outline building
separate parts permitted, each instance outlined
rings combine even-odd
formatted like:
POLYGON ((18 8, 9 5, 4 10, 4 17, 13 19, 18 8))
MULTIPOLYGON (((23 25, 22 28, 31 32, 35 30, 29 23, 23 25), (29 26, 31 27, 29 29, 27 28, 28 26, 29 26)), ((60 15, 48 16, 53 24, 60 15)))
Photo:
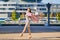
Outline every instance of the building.
POLYGON ((27 3, 29 4, 25 3, 21 3, 23 4, 19 3, 18 4, 15 2, 0 2, 0 13, 4 13, 6 16, 6 12, 7 14, 13 12, 13 10, 16 10, 16 12, 26 12, 27 7, 28 8, 31 8, 33 13, 34 12, 37 10, 37 12, 41 12, 39 11, 43 12, 47 12, 45 4, 42 4, 38 3, 38 5, 35 3, 27 3))
MULTIPOLYGON (((20 3, 14 2, 8 1, 10 2, 0 2, 0 18, 5 18, 10 19, 11 15, 14 10, 16 10, 16 13, 20 14, 20 13, 24 12, 25 13, 27 9, 27 8, 31 8, 31 9, 33 13, 37 13, 38 11, 38 13, 42 12, 45 13, 46 16, 48 14, 47 11, 48 10, 46 6, 46 4, 42 3, 36 3, 38 2, 34 3, 30 3, 22 2, 20 0, 20 3)), ((53 13, 60 12, 60 4, 52 4, 50 12, 51 11, 53 13)), ((20 15, 19 14, 19 16, 20 16, 20 15)))

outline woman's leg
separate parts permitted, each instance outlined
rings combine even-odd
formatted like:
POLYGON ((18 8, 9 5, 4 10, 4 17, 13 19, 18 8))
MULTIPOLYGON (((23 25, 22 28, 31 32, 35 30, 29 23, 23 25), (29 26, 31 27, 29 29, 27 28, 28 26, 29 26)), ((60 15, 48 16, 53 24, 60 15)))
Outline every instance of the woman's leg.
POLYGON ((26 26, 25 26, 21 34, 21 38, 23 35, 23 34, 26 30, 26 26))
POLYGON ((26 31, 26 27, 28 26, 28 22, 26 22, 26 23, 23 30, 21 34, 21 38, 22 37, 24 32, 26 31))
POLYGON ((31 35, 30 25, 30 22, 29 22, 27 27, 29 34, 29 38, 33 37, 31 35))
POLYGON ((21 38, 22 37, 24 32, 26 31, 26 26, 28 25, 25 25, 23 30, 21 34, 21 38))

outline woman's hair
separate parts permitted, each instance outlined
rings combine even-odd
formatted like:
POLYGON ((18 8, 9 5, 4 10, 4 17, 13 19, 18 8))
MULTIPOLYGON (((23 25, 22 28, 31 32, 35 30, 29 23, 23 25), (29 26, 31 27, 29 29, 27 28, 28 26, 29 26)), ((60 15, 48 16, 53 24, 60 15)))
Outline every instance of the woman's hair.
POLYGON ((31 12, 31 9, 29 8, 27 8, 28 13, 29 12, 31 12), (28 10, 29 9, 29 11, 28 10))

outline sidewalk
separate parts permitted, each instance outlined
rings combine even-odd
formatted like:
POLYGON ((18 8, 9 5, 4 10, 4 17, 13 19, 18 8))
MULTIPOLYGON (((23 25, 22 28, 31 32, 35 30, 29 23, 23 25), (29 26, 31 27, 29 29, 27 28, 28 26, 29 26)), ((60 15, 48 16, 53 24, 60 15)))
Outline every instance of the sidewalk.
MULTIPOLYGON (((56 40, 60 40, 60 32, 44 32, 42 33, 32 33, 32 38, 30 38, 35 40, 36 39, 43 39, 41 40, 45 39, 56 40)), ((0 40, 4 39, 8 40, 6 39, 14 39, 18 40, 21 39, 26 39, 27 40, 28 38, 28 33, 24 33, 24 36, 22 37, 20 37, 20 33, 12 33, 8 34, 0 34, 0 40)))

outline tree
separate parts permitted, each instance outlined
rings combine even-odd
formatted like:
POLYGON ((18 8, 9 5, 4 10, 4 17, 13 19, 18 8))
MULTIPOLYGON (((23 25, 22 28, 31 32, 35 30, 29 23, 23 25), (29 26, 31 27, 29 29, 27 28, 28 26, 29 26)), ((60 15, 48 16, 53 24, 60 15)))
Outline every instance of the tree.
POLYGON ((20 19, 24 19, 25 18, 25 14, 23 12, 20 16, 20 19))
POLYGON ((60 12, 57 12, 57 17, 56 15, 58 21, 59 19, 60 21, 60 12))
POLYGON ((16 20, 16 12, 15 9, 12 13, 12 20, 16 20))

